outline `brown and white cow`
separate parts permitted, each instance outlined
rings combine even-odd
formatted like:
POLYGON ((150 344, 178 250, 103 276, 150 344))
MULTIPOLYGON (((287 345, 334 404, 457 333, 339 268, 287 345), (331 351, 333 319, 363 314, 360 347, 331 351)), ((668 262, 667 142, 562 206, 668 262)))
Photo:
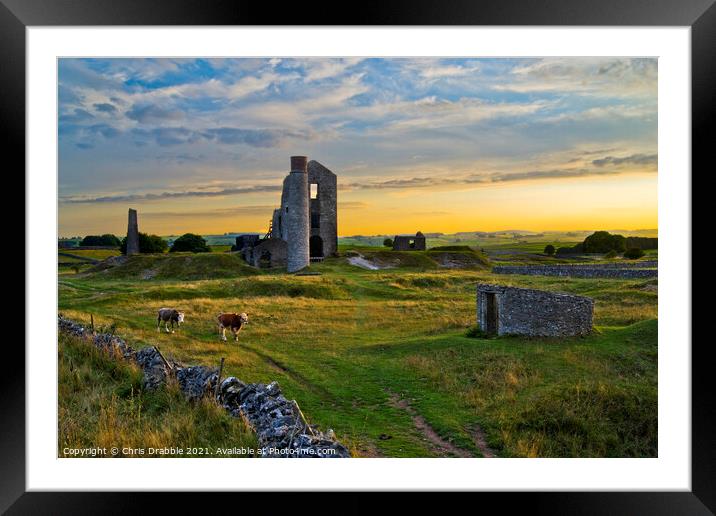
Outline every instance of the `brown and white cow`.
POLYGON ((174 309, 166 308, 162 308, 158 311, 157 324, 157 331, 160 331, 160 325, 162 321, 165 323, 165 328, 167 333, 170 332, 168 324, 171 323, 171 333, 174 333, 174 324, 176 323, 178 328, 184 321, 184 312, 179 311, 174 309))
POLYGON ((235 339, 238 343, 238 334, 242 327, 248 323, 248 317, 246 313, 242 313, 238 314, 234 313, 221 313, 217 318, 218 322, 219 332, 223 341, 227 341, 225 331, 227 328, 231 330, 235 337, 235 339))

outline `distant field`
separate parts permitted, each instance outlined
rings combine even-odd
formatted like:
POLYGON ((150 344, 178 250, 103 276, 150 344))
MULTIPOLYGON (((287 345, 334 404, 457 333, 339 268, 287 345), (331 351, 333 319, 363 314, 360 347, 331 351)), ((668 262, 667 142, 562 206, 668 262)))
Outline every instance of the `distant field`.
POLYGON ((330 258, 310 268, 319 276, 294 276, 278 270, 260 271, 247 266, 230 254, 138 256, 120 270, 59 277, 59 311, 83 322, 93 313, 96 325, 111 324, 135 347, 157 343, 163 351, 185 363, 215 365, 225 356, 225 372, 250 382, 278 380, 287 396, 296 399, 310 422, 333 429, 355 456, 422 457, 486 454, 478 436, 484 435, 490 451, 504 457, 655 457, 657 452, 657 281, 513 276, 494 275, 478 264, 469 269, 448 269, 438 266, 427 252, 401 259, 398 268, 370 271, 347 264, 348 254, 386 253, 384 260, 397 259, 385 249, 340 245, 342 258, 330 258), (473 338, 465 334, 475 323, 475 285, 478 281, 582 294, 595 298, 595 335, 575 339, 473 338), (220 311, 246 311, 250 322, 240 335, 240 344, 219 341, 214 321, 220 311), (174 335, 156 332, 155 313, 166 305, 186 311, 186 324, 174 335), (420 417, 435 435, 415 423, 420 417))

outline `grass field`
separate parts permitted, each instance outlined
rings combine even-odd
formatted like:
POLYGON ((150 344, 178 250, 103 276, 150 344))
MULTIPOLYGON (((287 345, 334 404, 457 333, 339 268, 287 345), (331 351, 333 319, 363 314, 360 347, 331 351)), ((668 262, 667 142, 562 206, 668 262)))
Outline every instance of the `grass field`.
MULTIPOLYGON (((329 259, 310 268, 322 275, 296 276, 277 271, 256 271, 229 254, 138 256, 121 268, 89 274, 62 275, 59 280, 59 310, 67 316, 86 322, 92 313, 96 324, 117 324, 117 330, 134 348, 156 343, 166 353, 188 364, 217 365, 224 356, 226 372, 250 383, 278 380, 287 396, 296 399, 310 422, 334 430, 355 456, 417 457, 444 456, 567 457, 655 457, 657 452, 657 280, 584 279, 493 275, 480 264, 470 269, 439 268, 427 252, 400 261, 398 268, 370 271, 349 265, 345 257, 329 259), (479 281, 583 294, 595 298, 595 333, 589 337, 571 339, 475 338, 475 285, 479 281), (238 342, 220 343, 214 321, 219 311, 247 311, 250 321, 238 342), (186 311, 186 324, 174 335, 156 332, 156 311, 165 305, 186 311)), ((343 246, 340 252, 387 253, 379 248, 343 246)))
MULTIPOLYGON (((73 456, 70 449, 97 448, 145 448, 148 453, 141 458, 161 455, 149 454, 148 448, 160 449, 180 446, 184 449, 197 448, 197 455, 216 456, 217 448, 243 447, 256 449, 256 440, 253 433, 242 420, 232 418, 219 406, 207 400, 194 405, 186 401, 176 382, 152 392, 141 390, 142 372, 134 365, 113 360, 82 339, 60 333, 58 349, 59 399, 58 451, 60 457, 73 456)), ((120 452, 118 456, 138 456, 120 452)))

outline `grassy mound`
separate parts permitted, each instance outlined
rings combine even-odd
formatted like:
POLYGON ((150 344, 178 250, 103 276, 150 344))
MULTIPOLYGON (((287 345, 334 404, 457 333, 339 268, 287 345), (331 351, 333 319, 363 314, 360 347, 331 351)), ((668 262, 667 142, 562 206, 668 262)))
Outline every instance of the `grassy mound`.
POLYGON ((360 251, 364 258, 382 267, 403 267, 423 269, 435 269, 439 265, 422 251, 395 251, 386 249, 382 250, 360 251))
POLYGON ((123 263, 108 267, 107 263, 102 262, 88 272, 92 273, 101 274, 102 278, 115 279, 129 279, 156 280, 171 279, 190 280, 226 278, 260 274, 257 270, 244 262, 238 255, 218 253, 174 253, 170 254, 156 254, 134 255, 130 257, 123 263))
MULTIPOLYGON (((136 365, 112 359, 84 340, 60 332, 58 353, 59 375, 59 418, 58 451, 60 457, 73 456, 70 450, 96 447, 110 449, 116 446, 120 451, 117 457, 136 456, 121 453, 123 447, 144 448, 147 452, 142 458, 159 455, 148 455, 148 448, 195 447, 208 452, 203 456, 217 456, 217 448, 243 447, 257 449, 256 437, 243 421, 232 417, 222 408, 208 399, 197 403, 188 402, 175 383, 151 392, 142 390, 142 372, 136 365)), ((247 457, 238 454, 233 457, 247 457)))
POLYGON ((467 246, 452 245, 454 246, 441 246, 430 248, 427 252, 428 256, 437 262, 440 266, 451 268, 477 268, 484 269, 490 266, 489 258, 482 252, 467 246))

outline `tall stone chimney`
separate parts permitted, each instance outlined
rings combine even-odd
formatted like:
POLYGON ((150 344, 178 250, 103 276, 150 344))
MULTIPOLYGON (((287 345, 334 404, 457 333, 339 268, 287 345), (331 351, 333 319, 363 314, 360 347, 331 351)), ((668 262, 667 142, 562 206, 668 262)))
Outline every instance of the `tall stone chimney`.
POLYGON ((287 254, 287 272, 295 272, 310 265, 309 247, 310 219, 309 212, 309 191, 307 167, 307 158, 303 156, 292 156, 290 160, 291 164, 291 171, 286 180, 287 200, 285 207, 284 219, 286 222, 288 239, 287 254))
POLYGON ((126 253, 127 256, 139 253, 139 235, 138 228, 137 211, 130 208, 128 212, 127 246, 126 253))

